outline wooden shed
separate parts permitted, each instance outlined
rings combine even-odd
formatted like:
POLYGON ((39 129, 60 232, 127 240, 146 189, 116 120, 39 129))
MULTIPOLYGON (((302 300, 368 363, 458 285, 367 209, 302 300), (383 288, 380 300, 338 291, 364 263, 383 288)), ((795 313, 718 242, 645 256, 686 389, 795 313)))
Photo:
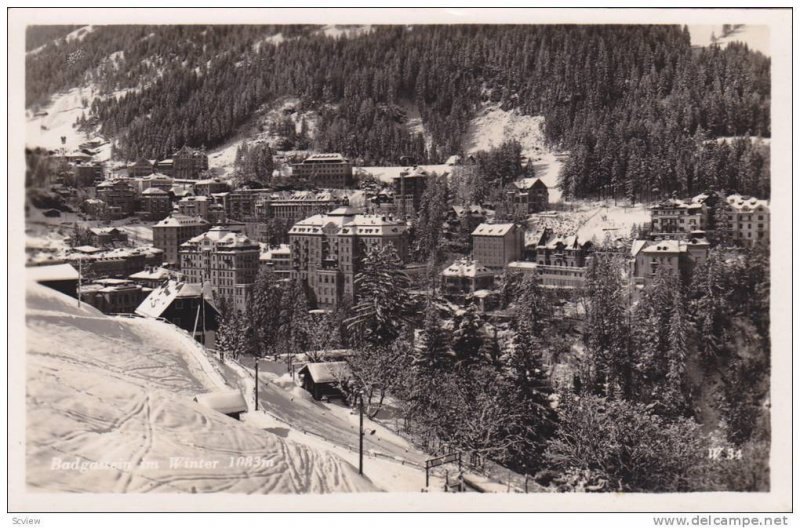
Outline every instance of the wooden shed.
POLYGON ((306 390, 311 393, 315 400, 319 400, 324 397, 333 398, 343 398, 343 394, 341 390, 341 384, 352 378, 352 373, 348 364, 342 360, 337 362, 330 362, 310 363, 301 368, 298 374, 302 381, 302 387, 306 390))

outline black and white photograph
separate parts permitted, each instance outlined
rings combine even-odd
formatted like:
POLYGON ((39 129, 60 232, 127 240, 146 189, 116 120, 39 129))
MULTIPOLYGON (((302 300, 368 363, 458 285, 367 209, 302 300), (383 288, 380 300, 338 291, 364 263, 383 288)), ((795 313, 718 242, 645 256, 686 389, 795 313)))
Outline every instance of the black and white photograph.
POLYGON ((9 320, 10 490, 19 511, 107 511, 144 509, 148 511, 249 510, 271 499, 269 510, 512 511, 787 511, 791 509, 791 10, 466 9, 461 17, 436 9, 39 9, 9 11, 9 301, 19 314, 9 320))

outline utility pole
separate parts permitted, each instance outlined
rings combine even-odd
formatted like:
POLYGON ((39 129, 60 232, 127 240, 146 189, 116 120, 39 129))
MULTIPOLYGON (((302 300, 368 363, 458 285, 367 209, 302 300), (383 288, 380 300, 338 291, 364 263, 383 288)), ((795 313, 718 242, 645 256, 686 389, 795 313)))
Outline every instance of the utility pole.
POLYGON ((364 437, 363 424, 363 391, 358 392, 359 404, 359 475, 363 475, 363 441, 364 437))
POLYGON ((79 309, 81 306, 81 298, 82 290, 81 292, 82 274, 82 257, 81 257, 77 260, 79 260, 79 277, 77 289, 78 305, 79 309))
POLYGON ((259 399, 259 359, 260 358, 256 357, 255 362, 255 410, 258 411, 259 399))

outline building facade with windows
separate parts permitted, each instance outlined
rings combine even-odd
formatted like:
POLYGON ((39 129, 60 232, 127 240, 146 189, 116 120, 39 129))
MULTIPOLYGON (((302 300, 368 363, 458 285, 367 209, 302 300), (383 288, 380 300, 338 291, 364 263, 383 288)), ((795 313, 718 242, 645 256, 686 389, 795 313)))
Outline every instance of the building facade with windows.
POLYGON ((584 286, 587 267, 593 247, 590 241, 580 242, 577 235, 565 236, 555 236, 551 229, 546 228, 536 237, 535 260, 537 273, 543 286, 555 288, 580 288, 584 286))
POLYGON ((508 263, 520 259, 524 238, 524 231, 513 223, 499 224, 482 223, 472 232, 473 252, 473 257, 483 265, 494 270, 501 270, 506 267, 508 263))
POLYGON ((185 179, 198 180, 202 172, 208 170, 208 157, 205 152, 184 146, 173 155, 172 162, 172 171, 171 176, 176 179, 185 179))
POLYGON ((542 211, 547 209, 549 202, 549 191, 546 184, 539 178, 524 178, 513 183, 516 190, 510 191, 514 207, 515 213, 522 215, 526 215, 542 211))
POLYGON ((343 207, 326 214, 316 215, 296 223, 289 232, 292 268, 291 277, 304 282, 314 293, 318 305, 323 308, 335 308, 344 300, 354 300, 357 296, 354 279, 361 266, 361 260, 370 246, 393 246, 400 259, 405 262, 408 255, 407 227, 405 222, 383 215, 361 214, 350 207, 343 207))
POLYGON ((123 180, 105 181, 98 185, 96 190, 97 198, 103 201, 106 205, 106 211, 109 217, 113 219, 118 219, 127 217, 132 215, 135 211, 137 199, 137 194, 127 181, 123 180))
POLYGON ((180 260, 181 272, 189 283, 202 284, 209 284, 217 294, 228 299, 235 310, 242 312, 247 310, 252 287, 255 282, 259 266, 260 246, 239 232, 230 230, 223 226, 215 226, 207 232, 192 238, 182 244, 180 248, 180 260))
POLYGON ((687 201, 672 198, 661 202, 650 209, 651 217, 651 235, 663 238, 684 238, 694 231, 705 231, 708 225, 709 209, 706 203, 709 195, 701 194, 687 201))
POLYGON ((349 202, 348 197, 331 192, 298 191, 290 193, 276 193, 260 198, 255 205, 255 215, 258 220, 264 220, 270 218, 277 218, 285 220, 293 224, 311 216, 319 214, 324 214, 340 207, 347 206, 349 202))
POLYGON ((172 211, 172 203, 168 192, 158 187, 150 187, 141 194, 139 208, 145 218, 152 221, 159 221, 170 215, 172 211))
POLYGON ((198 216, 191 217, 179 214, 174 214, 157 223, 152 227, 153 235, 153 246, 164 251, 164 262, 176 267, 180 265, 179 252, 180 246, 189 239, 198 235, 206 231, 211 227, 209 222, 198 216))
POLYGON ((476 260, 467 257, 463 257, 454 261, 453 263, 442 271, 442 288, 445 295, 451 298, 456 298, 460 299, 465 295, 481 290, 491 290, 494 286, 494 272, 482 265, 476 260))
POLYGON ((393 178, 393 182, 394 200, 397 205, 396 210, 398 214, 415 215, 416 211, 420 210, 423 195, 426 190, 429 176, 428 173, 418 166, 413 172, 409 174, 401 173, 401 175, 393 178))
POLYGON ((761 243, 769 244, 770 238, 770 210, 769 201, 734 194, 727 197, 721 207, 720 216, 717 220, 717 228, 722 231, 733 241, 742 245, 752 246, 761 243))
POLYGON ((629 272, 631 285, 636 293, 651 284, 657 276, 660 270, 664 269, 673 277, 682 280, 687 279, 695 268, 705 262, 708 256, 710 245, 706 239, 701 237, 692 237, 686 240, 665 239, 659 240, 635 240, 631 247, 629 272))
POLYGON ((291 249, 289 244, 279 244, 279 245, 265 248, 260 255, 260 268, 269 270, 275 273, 282 278, 291 278, 292 266, 291 249))
POLYGON ((292 164, 292 173, 294 177, 305 179, 320 188, 347 188, 353 186, 353 167, 351 161, 340 154, 336 153, 326 153, 324 154, 315 154, 310 156, 300 163, 292 164))

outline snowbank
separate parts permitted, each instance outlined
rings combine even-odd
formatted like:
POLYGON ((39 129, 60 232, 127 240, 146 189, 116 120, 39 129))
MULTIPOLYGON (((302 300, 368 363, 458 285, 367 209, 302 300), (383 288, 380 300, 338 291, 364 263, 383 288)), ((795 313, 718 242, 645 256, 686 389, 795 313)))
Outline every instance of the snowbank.
POLYGON ((197 357, 193 344, 167 324, 152 320, 111 318, 84 304, 80 309, 75 300, 36 284, 27 284, 27 420, 26 443, 27 482, 30 489, 78 492, 154 492, 315 493, 376 490, 349 464, 331 454, 303 446, 239 422, 192 402, 193 395, 215 389, 219 385, 197 357))

